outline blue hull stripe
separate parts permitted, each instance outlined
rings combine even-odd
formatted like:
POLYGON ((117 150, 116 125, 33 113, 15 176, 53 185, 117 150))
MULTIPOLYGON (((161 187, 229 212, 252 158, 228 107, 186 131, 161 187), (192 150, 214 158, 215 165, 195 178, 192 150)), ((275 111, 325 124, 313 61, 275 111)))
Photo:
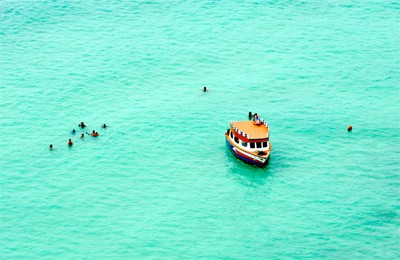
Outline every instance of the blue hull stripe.
POLYGON ((249 159, 242 156, 238 154, 233 150, 234 146, 230 143, 228 139, 226 137, 226 141, 229 146, 230 151, 238 158, 248 163, 256 165, 260 167, 262 167, 266 165, 249 159))

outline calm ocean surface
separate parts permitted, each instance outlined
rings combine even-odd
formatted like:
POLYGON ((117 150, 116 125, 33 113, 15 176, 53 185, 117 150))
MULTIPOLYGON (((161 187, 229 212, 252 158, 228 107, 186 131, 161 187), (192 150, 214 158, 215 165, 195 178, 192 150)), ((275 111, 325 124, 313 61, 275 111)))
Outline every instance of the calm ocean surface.
POLYGON ((151 1, 17 1, 1 0, 0 8, 0 259, 7 259, 305 259, 395 259, 400 257, 400 128, 399 1, 151 1), (256 112, 270 124, 272 151, 270 163, 265 169, 254 168, 236 159, 225 144, 224 134, 231 121, 247 120, 248 111, 256 112), (94 129, 101 134, 97 139, 87 136, 81 141, 79 134, 94 129), (89 126, 83 131, 77 126, 82 120, 89 126), (199 92, 205 85, 211 90, 207 93, 199 92), (103 122, 111 126, 105 130, 99 128, 103 122), (66 145, 70 137, 75 144, 70 148, 66 145), (79 131, 75 136, 68 133, 74 128, 79 131), (52 143, 57 150, 49 151, 48 145, 52 143), (347 125, 353 125, 353 132, 347 132, 347 125))

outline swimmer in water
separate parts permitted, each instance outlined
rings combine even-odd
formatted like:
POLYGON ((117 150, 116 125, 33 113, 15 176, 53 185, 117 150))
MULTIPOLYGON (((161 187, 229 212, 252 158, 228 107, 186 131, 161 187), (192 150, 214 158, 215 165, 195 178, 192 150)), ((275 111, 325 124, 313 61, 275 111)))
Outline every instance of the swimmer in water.
POLYGON ((204 86, 203 90, 201 91, 205 92, 209 92, 209 90, 204 86))
POLYGON ((93 132, 89 134, 88 132, 85 133, 92 136, 96 136, 100 135, 96 132, 95 131, 94 129, 93 132))
POLYGON ((104 123, 101 127, 105 129, 105 128, 109 126, 105 124, 104 123))
POLYGON ((69 139, 68 145, 71 146, 73 145, 73 141, 72 143, 71 139, 69 139))
POLYGON ((52 144, 50 144, 49 148, 50 150, 54 150, 55 148, 54 149, 52 144))
POLYGON ((84 134, 82 132, 82 136, 81 134, 80 138, 84 138, 84 134))
POLYGON ((87 126, 83 123, 85 122, 81 122, 78 126, 82 127, 80 128, 85 128, 87 126))

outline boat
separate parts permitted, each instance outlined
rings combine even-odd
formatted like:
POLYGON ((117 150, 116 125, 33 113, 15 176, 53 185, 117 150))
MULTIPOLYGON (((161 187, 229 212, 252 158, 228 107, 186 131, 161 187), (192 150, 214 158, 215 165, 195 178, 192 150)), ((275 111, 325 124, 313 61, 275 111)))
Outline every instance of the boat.
POLYGON ((260 167, 264 167, 268 162, 270 155, 271 149, 271 145, 269 141, 269 128, 267 123, 262 119, 258 116, 254 116, 253 121, 246 121, 230 122, 230 127, 225 134, 227 143, 231 152, 238 158, 246 163, 260 167))

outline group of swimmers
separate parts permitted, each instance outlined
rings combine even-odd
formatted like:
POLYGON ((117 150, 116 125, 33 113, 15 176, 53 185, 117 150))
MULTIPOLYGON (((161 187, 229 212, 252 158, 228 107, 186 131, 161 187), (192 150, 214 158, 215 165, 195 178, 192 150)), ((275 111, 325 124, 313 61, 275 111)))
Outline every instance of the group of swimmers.
MULTIPOLYGON (((89 134, 87 131, 86 134, 92 136, 92 137, 96 137, 100 135, 98 133, 97 131, 96 133, 94 129, 93 132, 89 134)), ((86 126, 84 123, 84 122, 81 122, 78 126, 82 128, 82 129, 87 127, 86 126)), ((205 92, 209 92, 209 91, 204 85, 204 87, 201 91, 205 92)), ((68 144, 70 146, 74 145, 70 138, 68 144)), ((109 126, 105 124, 104 123, 101 127, 105 129, 105 128, 109 126)), ((71 132, 71 134, 75 134, 76 132, 74 128, 71 132)), ((55 149, 51 143, 49 147, 51 149, 55 149)), ((82 133, 80 137, 80 138, 84 138, 84 133, 82 133)), ((252 117, 251 112, 249 112, 249 117, 252 117)), ((257 116, 258 121, 259 119, 259 118, 256 113, 254 116, 256 117, 257 116)), ((254 119, 253 120, 254 122, 254 119)))
MULTIPOLYGON (((99 133, 94 130, 92 131, 94 132, 90 133, 86 132, 86 134, 91 136, 94 137, 98 137, 99 135, 99 133)), ((82 129, 87 127, 86 126, 84 123, 84 122, 81 122, 78 126, 82 128, 82 129)), ((68 146, 72 146, 73 144, 73 143, 70 138, 68 142, 68 146)), ((104 129, 108 127, 108 125, 104 124, 100 127, 104 129)), ((52 144, 50 144, 49 149, 53 150, 55 149, 52 144)), ((77 133, 76 132, 74 128, 70 133, 73 134, 77 133)), ((82 133, 80 137, 80 138, 84 138, 84 133, 82 133)))

